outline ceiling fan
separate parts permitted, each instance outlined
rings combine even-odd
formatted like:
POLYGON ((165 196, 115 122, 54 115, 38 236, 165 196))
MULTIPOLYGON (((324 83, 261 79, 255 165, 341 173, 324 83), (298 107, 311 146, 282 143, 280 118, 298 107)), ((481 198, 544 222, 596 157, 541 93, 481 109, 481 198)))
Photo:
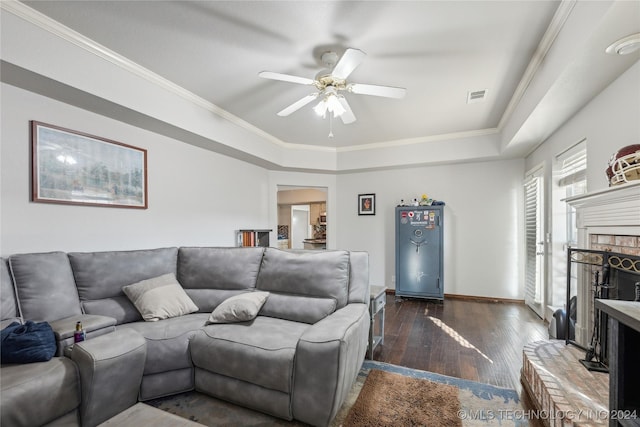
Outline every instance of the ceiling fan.
POLYGON ((262 71, 258 75, 263 78, 313 86, 318 90, 302 98, 277 113, 278 116, 288 116, 316 99, 322 99, 313 109, 320 115, 326 117, 327 111, 335 117, 339 116, 345 125, 357 120, 342 92, 401 99, 406 95, 406 88, 346 82, 348 77, 364 59, 366 53, 358 49, 348 48, 339 60, 335 52, 324 52, 321 57, 322 63, 328 68, 319 72, 314 79, 267 71, 262 71))

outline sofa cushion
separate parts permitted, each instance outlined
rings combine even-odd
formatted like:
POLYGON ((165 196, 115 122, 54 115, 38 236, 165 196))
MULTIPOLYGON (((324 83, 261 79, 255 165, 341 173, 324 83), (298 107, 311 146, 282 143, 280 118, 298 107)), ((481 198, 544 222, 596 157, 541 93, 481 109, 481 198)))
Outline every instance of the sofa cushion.
POLYGON ((43 425, 64 415, 75 409, 79 406, 81 397, 77 367, 70 359, 62 357, 55 357, 47 362, 11 365, 2 365, 1 371, 2 375, 1 389, 0 424, 4 426, 12 426, 43 425))
POLYGON ((134 330, 143 336, 147 343, 147 354, 144 373, 146 375, 193 367, 189 347, 189 341, 196 331, 204 325, 209 313, 195 313, 183 316, 161 320, 157 322, 136 322, 124 324, 117 326, 116 330, 134 330))
POLYGON ((188 296, 177 281, 173 273, 169 273, 161 276, 145 280, 129 285, 123 287, 123 291, 138 310, 145 321, 155 321, 180 316, 198 311, 198 308, 188 296))
POLYGON ((12 255, 9 259, 10 268, 14 281, 22 317, 29 320, 49 322, 81 313, 80 304, 72 270, 67 255, 62 252, 53 252, 49 253, 27 254, 12 255))
POLYGON ((197 332, 191 342, 191 354, 194 365, 208 371, 289 394, 292 390, 294 358, 299 338, 310 325, 269 317, 259 316, 250 322, 209 325, 197 332))
POLYGON ((19 314, 15 294, 15 290, 13 286, 13 282, 9 274, 8 259, 0 258, 0 320, 10 320, 11 322, 15 321, 19 318, 19 314))
POLYGON ((180 247, 178 254, 177 278, 185 290, 201 311, 210 312, 225 299, 239 291, 254 290, 263 254, 265 248, 227 248, 205 247, 180 247))
POLYGON ((135 307, 128 299, 122 291, 123 287, 143 280, 169 273, 176 274, 177 248, 160 248, 160 249, 82 253, 72 253, 68 254, 75 278, 80 299, 85 313, 114 317, 118 324, 141 320, 141 315, 135 307))
POLYGON ((259 291, 240 294, 229 298, 215 308, 207 320, 207 324, 220 323, 242 322, 251 320, 255 318, 269 296, 269 292, 262 292, 259 291))
POLYGON ((336 310, 345 306, 347 302, 349 281, 349 253, 345 251, 285 251, 272 248, 266 248, 257 283, 257 289, 272 292, 271 296, 261 311, 262 315, 309 323, 314 323, 336 310))

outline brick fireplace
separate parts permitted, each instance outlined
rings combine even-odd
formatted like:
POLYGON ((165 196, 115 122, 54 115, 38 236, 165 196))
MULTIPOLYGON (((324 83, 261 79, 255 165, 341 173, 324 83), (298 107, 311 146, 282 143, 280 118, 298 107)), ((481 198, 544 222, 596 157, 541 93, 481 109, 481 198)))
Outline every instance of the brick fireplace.
MULTIPOLYGON (((574 197, 566 201, 576 208, 576 219, 578 230, 578 248, 586 249, 603 250, 632 255, 640 255, 640 182, 636 181, 629 184, 611 187, 604 190, 574 197)), ((578 279, 577 303, 576 342, 584 346, 588 344, 592 328, 591 303, 591 277, 583 277, 578 279)))
POLYGON ((640 256, 640 236, 614 235, 591 234, 589 238, 589 249, 615 252, 624 254, 640 256))
MULTIPOLYGON (((585 354, 584 350, 572 345, 566 345, 564 340, 546 340, 528 344, 523 350, 522 384, 541 415, 538 419, 545 425, 553 427, 578 426, 609 426, 609 374, 587 370, 579 361, 585 354)), ((640 256, 640 181, 572 198, 566 201, 577 209, 578 248, 619 253, 640 256)), ((576 341, 584 347, 588 345, 593 324, 591 308, 592 298, 592 277, 578 269, 577 280, 577 315, 575 331, 576 341)))

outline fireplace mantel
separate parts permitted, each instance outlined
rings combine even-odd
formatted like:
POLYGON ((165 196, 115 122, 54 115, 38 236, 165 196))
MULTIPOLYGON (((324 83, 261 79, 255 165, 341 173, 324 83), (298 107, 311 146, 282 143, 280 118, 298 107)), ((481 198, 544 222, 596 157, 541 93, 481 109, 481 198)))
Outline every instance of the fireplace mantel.
MULTIPOLYGON (((567 203, 576 208, 577 214, 576 220, 578 229, 597 227, 613 227, 610 234, 623 234, 640 235, 640 181, 631 183, 573 197, 566 199, 567 203)), ((580 244, 586 244, 586 242, 580 242, 580 244)))

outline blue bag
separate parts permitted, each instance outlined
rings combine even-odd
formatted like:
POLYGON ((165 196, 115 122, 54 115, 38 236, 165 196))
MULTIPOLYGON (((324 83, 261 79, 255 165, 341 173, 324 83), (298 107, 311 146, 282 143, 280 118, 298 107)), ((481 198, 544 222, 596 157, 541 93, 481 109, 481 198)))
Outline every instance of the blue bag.
POLYGON ((14 322, 1 331, 1 363, 19 363, 19 364, 48 361, 56 354, 57 347, 54 333, 50 325, 46 322, 37 323, 32 321, 28 321, 24 324, 14 322))

